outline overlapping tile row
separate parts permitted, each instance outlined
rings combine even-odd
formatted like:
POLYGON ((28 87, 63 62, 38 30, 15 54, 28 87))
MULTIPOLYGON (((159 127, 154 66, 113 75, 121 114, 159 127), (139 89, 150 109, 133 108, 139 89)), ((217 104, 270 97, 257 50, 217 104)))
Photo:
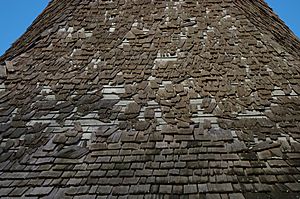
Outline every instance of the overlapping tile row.
POLYGON ((300 86, 298 41, 289 30, 270 10, 263 1, 230 0, 140 1, 127 0, 111 1, 86 0, 58 1, 54 0, 27 31, 1 59, 0 74, 0 197, 7 198, 256 198, 264 197, 275 198, 298 198, 300 194, 300 112, 299 100, 300 86), (283 38, 294 43, 284 45, 277 38, 283 38), (274 26, 267 28, 273 22, 274 26))

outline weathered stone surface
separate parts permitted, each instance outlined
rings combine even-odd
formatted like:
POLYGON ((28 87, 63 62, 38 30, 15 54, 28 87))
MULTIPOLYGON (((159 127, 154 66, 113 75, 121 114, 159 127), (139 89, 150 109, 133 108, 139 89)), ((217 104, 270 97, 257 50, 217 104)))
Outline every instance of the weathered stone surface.
POLYGON ((138 122, 134 124, 134 128, 138 131, 143 131, 147 129, 148 129, 148 128, 150 125, 150 123, 146 121, 138 121, 138 122))
POLYGON ((134 103, 127 104, 129 105, 126 107, 125 114, 131 115, 132 114, 137 115, 135 114, 139 114, 141 107, 141 106, 134 102, 134 103))
POLYGON ((66 138, 65 134, 58 134, 54 137, 53 142, 53 143, 58 144, 64 144, 67 140, 67 136, 66 138))
POLYGON ((41 196, 48 195, 50 193, 53 188, 54 187, 35 187, 37 188, 33 188, 25 193, 27 194, 25 195, 30 196, 41 196))
POLYGON ((6 78, 7 76, 7 70, 5 66, 4 65, 0 65, 0 78, 6 78))
POLYGON ((299 197, 300 163, 300 102, 299 98, 300 88, 300 42, 262 0, 213 0, 201 1, 187 0, 183 1, 131 0, 109 1, 81 0, 53 0, 26 32, 0 59, 0 198, 106 198, 117 199, 154 198, 210 198, 214 199, 237 198, 295 198, 299 197))
POLYGON ((271 142, 267 141, 266 142, 262 142, 254 146, 253 149, 255 151, 261 151, 273 148, 278 147, 282 144, 278 143, 277 143, 270 141, 271 142))
POLYGON ((75 159, 80 158, 87 154, 90 151, 87 149, 82 147, 76 146, 70 146, 68 147, 64 149, 63 149, 55 154, 53 155, 56 157, 62 158, 66 158, 75 159))
POLYGON ((155 113, 154 109, 148 108, 147 109, 146 107, 145 112, 144 114, 146 119, 153 119, 155 117, 155 113))

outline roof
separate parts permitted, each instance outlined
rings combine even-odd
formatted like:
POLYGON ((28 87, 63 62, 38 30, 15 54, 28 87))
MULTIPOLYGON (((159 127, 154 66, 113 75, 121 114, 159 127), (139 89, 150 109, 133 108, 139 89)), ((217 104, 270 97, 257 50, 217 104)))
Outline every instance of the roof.
POLYGON ((300 87, 300 47, 299 40, 262 0, 193 0, 163 1, 147 0, 139 1, 129 0, 107 1, 81 0, 63 1, 53 0, 27 31, 0 59, 0 197, 7 198, 183 198, 300 198, 300 105, 299 101, 300 87))

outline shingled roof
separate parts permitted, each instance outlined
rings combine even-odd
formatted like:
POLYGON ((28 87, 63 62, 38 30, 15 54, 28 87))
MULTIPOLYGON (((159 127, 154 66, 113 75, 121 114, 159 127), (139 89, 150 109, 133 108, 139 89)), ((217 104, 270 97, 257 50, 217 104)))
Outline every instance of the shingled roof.
POLYGON ((27 31, 0 59, 0 198, 101 198, 121 199, 130 198, 165 199, 206 198, 211 199, 300 198, 300 42, 289 29, 262 0, 53 0, 27 31))

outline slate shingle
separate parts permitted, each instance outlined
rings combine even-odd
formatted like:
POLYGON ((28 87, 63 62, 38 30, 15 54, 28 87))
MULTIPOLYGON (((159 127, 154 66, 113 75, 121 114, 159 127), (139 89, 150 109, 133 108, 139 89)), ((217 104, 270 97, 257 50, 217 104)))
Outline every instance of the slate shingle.
POLYGON ((0 59, 0 191, 3 197, 37 197, 48 196, 52 198, 120 198, 226 198, 287 197, 287 190, 290 198, 299 195, 299 137, 299 70, 300 42, 263 1, 241 1, 225 0, 203 1, 190 0, 182 1, 131 1, 62 0, 52 2, 25 33, 0 59))

